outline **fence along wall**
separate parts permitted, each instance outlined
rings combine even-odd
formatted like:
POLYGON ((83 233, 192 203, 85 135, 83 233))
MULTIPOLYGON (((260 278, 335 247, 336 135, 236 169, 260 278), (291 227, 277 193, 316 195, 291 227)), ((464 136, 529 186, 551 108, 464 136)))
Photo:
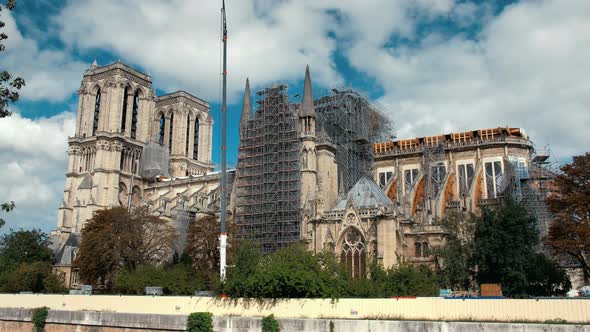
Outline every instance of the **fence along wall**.
POLYGON ((571 323, 590 323, 590 300, 562 299, 522 300, 515 299, 497 300, 447 300, 439 298, 393 299, 342 299, 333 301, 321 299, 262 300, 226 299, 199 297, 160 297, 138 296, 109 296, 0 294, 0 307, 25 308, 35 308, 45 306, 53 310, 83 311, 105 311, 126 313, 167 314, 187 315, 192 312, 210 312, 217 316, 231 316, 258 317, 272 314, 280 318, 387 319, 405 320, 482 321, 525 321, 544 322, 550 320, 565 320, 571 323))

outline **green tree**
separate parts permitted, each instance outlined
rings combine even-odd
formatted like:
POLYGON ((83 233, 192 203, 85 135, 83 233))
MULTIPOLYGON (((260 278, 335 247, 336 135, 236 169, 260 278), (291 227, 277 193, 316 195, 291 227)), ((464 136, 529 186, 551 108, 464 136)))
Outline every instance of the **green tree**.
POLYGON ((527 277, 528 281, 527 294, 530 296, 565 296, 571 287, 571 282, 565 271, 554 261, 549 259, 548 257, 541 253, 536 253, 529 261, 527 268, 527 277))
POLYGON ((524 207, 508 197, 499 209, 484 209, 477 223, 475 235, 475 261, 477 268, 477 282, 482 283, 501 283, 505 295, 513 297, 523 297, 529 295, 541 295, 546 296, 563 294, 569 290, 569 284, 566 276, 557 265, 550 261, 540 253, 535 252, 535 248, 539 242, 535 218, 529 215, 524 207), (552 276, 544 276, 548 272, 552 276))
POLYGON ((146 265, 140 266, 132 271, 123 271, 117 274, 115 289, 124 294, 132 294, 139 295, 144 294, 145 287, 150 286, 161 286, 165 295, 192 295, 195 291, 204 289, 204 285, 202 279, 187 266, 179 264, 167 269, 161 266, 146 265))
POLYGON ((96 286, 103 286, 110 290, 113 286, 114 278, 119 271, 126 270, 132 270, 141 265, 165 263, 173 249, 176 236, 176 230, 170 223, 162 219, 149 215, 146 210, 138 209, 130 213, 123 207, 112 208, 96 211, 83 228, 80 248, 75 264, 79 266, 82 280, 96 286))
POLYGON ((544 242, 550 247, 558 259, 572 259, 578 263, 584 273, 585 283, 590 283, 590 152, 583 155, 573 157, 573 162, 562 167, 562 173, 556 177, 555 182, 557 193, 549 196, 547 202, 549 209, 555 216, 555 220, 551 225, 544 242))
POLYGON ((48 248, 49 242, 47 234, 39 230, 21 230, 17 231, 13 231, 0 237, 0 272, 11 270, 24 263, 43 262, 51 263, 52 251, 48 248))
POLYGON ((538 239, 536 227, 536 220, 527 213, 526 209, 508 197, 501 208, 495 209, 483 209, 482 214, 476 228, 475 237, 475 260, 477 267, 477 279, 479 283, 498 283, 502 284, 504 294, 511 296, 525 296, 527 285, 526 267, 530 258, 534 253, 534 247, 537 243, 538 239))
MULTIPOLYGON (((210 287, 218 287, 213 285, 218 283, 220 254, 219 249, 219 239, 220 223, 218 218, 212 216, 208 216, 194 221, 189 225, 187 232, 186 245, 184 249, 184 255, 188 256, 192 262, 193 268, 202 273, 205 277, 210 287)), ((235 234, 235 225, 232 223, 228 223, 228 235, 227 257, 231 257, 235 249, 237 242, 233 235, 235 234)))
POLYGON ((234 265, 228 269, 226 280, 223 289, 224 292, 233 296, 241 296, 247 292, 246 286, 248 286, 246 282, 256 271, 261 258, 259 247, 253 243, 247 240, 240 242, 233 255, 229 257, 229 265, 234 265))
POLYGON ((417 267, 408 264, 404 264, 386 269, 375 263, 370 266, 370 277, 349 280, 347 296, 353 297, 370 298, 381 298, 397 296, 437 296, 439 287, 436 276, 433 271, 425 267, 417 267))
POLYGON ((432 252, 437 262, 437 271, 440 277, 441 286, 447 287, 456 290, 467 290, 473 288, 474 274, 475 276, 474 261, 475 245, 474 240, 477 217, 472 214, 468 214, 453 212, 447 214, 441 221, 441 226, 445 232, 444 241, 442 246, 432 249, 432 252))
POLYGON ((28 291, 38 293, 59 293, 65 291, 62 285, 62 281, 52 272, 52 265, 47 262, 34 262, 30 263, 24 263, 17 266, 14 270, 6 271, 0 275, 0 292, 16 293, 24 291, 28 291))
MULTIPOLYGON (((8 104, 17 102, 19 98, 18 90, 25 86, 25 81, 19 77, 13 77, 8 71, 0 69, 0 119, 11 115, 8 104)), ((1 52, 5 51, 5 46, 2 42, 9 38, 5 33, 1 31, 5 26, 5 22, 0 20, 0 53, 1 52)), ((16 6, 16 0, 8 0, 4 7, 0 3, 0 14, 3 9, 13 10, 16 6)))
MULTIPOLYGON (((235 297, 274 298, 338 298, 345 294, 346 288, 346 274, 336 262, 333 255, 323 253, 315 256, 307 250, 306 244, 296 243, 274 253, 261 257, 253 271, 242 266, 236 271, 230 270, 229 282, 227 287, 228 295, 235 297), (245 273, 239 276, 240 271, 245 273)), ((238 251, 238 258, 246 253, 238 251)), ((253 260, 257 258, 252 254, 253 260)))

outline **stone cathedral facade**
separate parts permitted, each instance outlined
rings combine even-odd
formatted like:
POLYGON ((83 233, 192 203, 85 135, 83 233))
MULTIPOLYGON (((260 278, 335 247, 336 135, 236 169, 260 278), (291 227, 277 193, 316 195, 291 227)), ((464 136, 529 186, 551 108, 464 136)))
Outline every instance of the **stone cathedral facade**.
MULTIPOLYGON (((237 170, 229 173, 229 220, 237 224, 238 236, 260 242, 262 250, 269 253, 296 241, 306 241, 311 252, 329 251, 346 265, 354 278, 366 275, 368 263, 373 260, 388 268, 403 261, 432 266, 436 263, 428 249, 441 244, 445 235, 437 222, 448 210, 476 212, 478 207, 497 204, 506 190, 532 176, 532 143, 522 130, 515 128, 495 128, 401 140, 373 142, 362 124, 368 113, 359 111, 359 104, 370 108, 370 103, 352 90, 336 91, 334 96, 313 99, 309 67, 306 72, 301 103, 290 103, 285 85, 275 85, 256 92, 258 109, 253 112, 249 83, 246 87, 240 123, 240 147, 237 170), (347 128, 341 112, 349 112, 347 128)), ((152 214, 174 222, 180 237, 177 250, 182 251, 184 244, 182 238, 189 223, 219 212, 220 176, 211 162, 213 121, 208 102, 186 92, 180 91, 158 96, 152 86, 151 76, 118 62, 105 66, 92 65, 85 73, 81 83, 74 136, 69 138, 69 159, 63 198, 58 211, 57 229, 52 233, 56 261, 55 270, 69 287, 80 287, 77 270, 73 265, 80 242, 80 232, 96 210, 118 206, 146 207, 152 214)))
POLYGON ((173 220, 181 206, 186 220, 188 215, 195 216, 200 213, 209 213, 214 208, 219 175, 212 173, 214 166, 211 162, 213 120, 211 116, 209 103, 187 92, 180 91, 158 96, 152 86, 151 77, 122 63, 118 62, 100 67, 95 62, 85 73, 78 93, 79 97, 75 133, 68 139, 69 155, 63 199, 58 211, 57 229, 52 233, 57 262, 56 269, 62 275, 67 286, 77 285, 77 274, 71 268, 80 240, 80 232, 95 210, 117 206, 146 206, 156 215, 173 220))

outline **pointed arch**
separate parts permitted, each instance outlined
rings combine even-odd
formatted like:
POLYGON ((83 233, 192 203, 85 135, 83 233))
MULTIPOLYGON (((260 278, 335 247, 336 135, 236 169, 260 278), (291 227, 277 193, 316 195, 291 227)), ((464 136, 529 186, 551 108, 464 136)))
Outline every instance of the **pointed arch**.
MULTIPOLYGON (((189 155, 190 135, 191 118, 191 114, 187 114, 186 131, 185 150, 185 155, 188 159, 189 155)), ((188 169, 187 171, 187 176, 188 174, 188 169)))
POLYGON ((355 227, 350 226, 342 234, 340 241, 340 262, 345 265, 351 277, 354 278, 365 277, 366 273, 367 251, 366 242, 361 231, 355 227))
POLYGON ((140 95, 140 91, 142 90, 137 90, 134 95, 133 102, 132 114, 131 129, 131 138, 135 139, 137 136, 137 126, 139 109, 140 95))
POLYGON ((125 133, 126 128, 127 116, 128 102, 127 98, 129 93, 129 86, 125 86, 123 93, 122 102, 122 111, 121 128, 121 132, 125 133))
POLYGON ((99 118, 100 114, 101 98, 101 92, 100 88, 98 88, 96 93, 95 102, 94 114, 93 121, 93 128, 92 135, 95 136, 98 130, 99 118))
POLYGON ((168 143, 169 153, 172 153, 173 138, 174 128, 174 112, 173 110, 170 114, 169 132, 168 143))
POLYGON ((166 118, 162 112, 160 112, 159 119, 159 123, 158 142, 161 145, 165 144, 164 143, 165 134, 166 118))
POLYGON ((194 127, 193 144, 193 158, 194 160, 198 160, 199 137, 199 135, 200 123, 198 115, 197 117, 195 117, 194 127))

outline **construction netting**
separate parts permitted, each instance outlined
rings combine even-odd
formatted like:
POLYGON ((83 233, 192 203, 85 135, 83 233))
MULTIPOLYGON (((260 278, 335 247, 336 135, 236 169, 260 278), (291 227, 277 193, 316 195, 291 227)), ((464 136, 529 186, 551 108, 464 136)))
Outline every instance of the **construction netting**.
POLYGON ((166 177, 170 177, 168 166, 169 164, 169 155, 166 147, 155 143, 147 143, 144 147, 140 162, 140 174, 142 178, 149 180, 161 176, 166 177))

